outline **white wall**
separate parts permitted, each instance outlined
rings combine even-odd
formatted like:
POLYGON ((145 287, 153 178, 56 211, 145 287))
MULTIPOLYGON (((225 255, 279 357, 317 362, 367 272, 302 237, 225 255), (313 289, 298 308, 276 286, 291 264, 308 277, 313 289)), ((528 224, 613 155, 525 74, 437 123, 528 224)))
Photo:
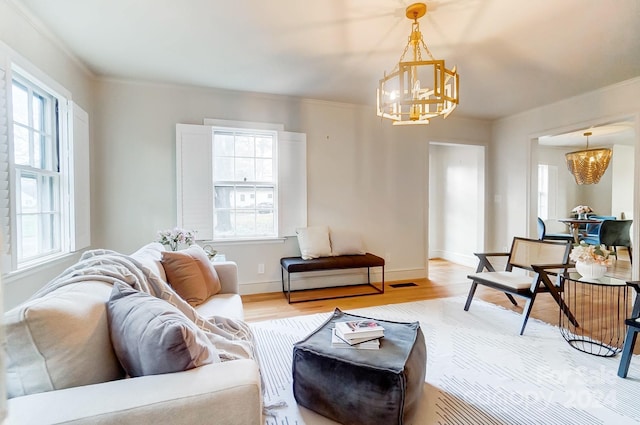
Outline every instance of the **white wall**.
POLYGON ((622 212, 627 219, 633 217, 634 211, 633 205, 634 177, 634 156, 635 150, 633 146, 618 145, 613 146, 613 154, 610 167, 612 167, 611 214, 621 219, 622 212))
MULTIPOLYGON (((492 203, 489 215, 492 219, 487 233, 490 245, 494 249, 504 246, 510 242, 514 235, 535 235, 535 210, 530 202, 531 150, 532 140, 542 135, 557 134, 630 117, 634 120, 636 131, 635 163, 637 164, 639 140, 638 117, 640 110, 640 78, 635 78, 618 84, 496 121, 493 125, 492 149, 489 161, 493 173, 490 185, 494 191, 490 197, 500 201, 492 203)), ((638 202, 638 189, 635 188, 634 209, 636 213, 633 219, 637 220, 638 202)), ((637 273, 638 262, 634 261, 634 273, 637 273)), ((639 240, 638 233, 634 233, 635 241, 639 240)), ((638 178, 639 173, 636 169, 634 179, 638 178)))
POLYGON ((484 251, 485 170, 484 146, 442 144, 430 144, 429 189, 429 258, 438 257, 473 267, 477 266, 477 259, 472 253, 484 251))
MULTIPOLYGON (((72 93, 72 100, 89 113, 91 120, 93 109, 93 79, 90 73, 48 37, 37 31, 27 16, 17 8, 12 1, 0 0, 0 41, 45 73, 72 93)), ((64 260, 59 261, 42 268, 3 279, 4 291, 4 303, 5 309, 15 305, 25 299, 47 282, 77 260, 78 255, 71 255, 64 260)), ((93 222, 94 229, 97 224, 93 222)), ((92 162, 96 159, 92 156, 92 162)))
MULTIPOLYGON (((98 83, 95 124, 96 142, 95 154, 98 159, 94 171, 96 210, 92 218, 99 224, 93 235, 95 244, 127 253, 155 238, 157 230, 174 226, 176 219, 175 192, 175 123, 199 124, 207 118, 283 123, 288 131, 307 133, 308 221, 310 225, 322 224, 355 230, 362 233, 367 250, 385 257, 387 264, 387 279, 425 277, 427 234, 426 224, 428 140, 468 140, 472 143, 487 144, 490 136, 488 122, 451 117, 446 120, 433 120, 429 126, 391 126, 389 122, 376 117, 374 108, 275 96, 190 87, 103 80, 98 83)), ((289 238, 285 243, 213 245, 229 259, 238 262, 243 293, 281 291, 279 261, 281 257, 299 255, 297 240, 289 238), (259 263, 265 264, 265 274, 257 274, 259 263)))

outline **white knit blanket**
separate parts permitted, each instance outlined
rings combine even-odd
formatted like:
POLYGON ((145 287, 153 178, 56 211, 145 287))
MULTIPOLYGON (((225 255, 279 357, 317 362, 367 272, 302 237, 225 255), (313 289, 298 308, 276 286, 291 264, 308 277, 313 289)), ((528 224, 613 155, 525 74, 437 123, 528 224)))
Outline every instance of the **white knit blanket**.
POLYGON ((190 305, 185 301, 165 282, 157 276, 148 268, 132 257, 109 250, 100 249, 85 251, 77 263, 67 269, 37 292, 31 298, 38 298, 66 285, 80 282, 97 281, 113 284, 118 281, 129 285, 135 289, 165 300, 176 307, 205 332, 216 348, 217 352, 214 361, 221 361, 241 359, 256 359, 254 339, 252 331, 244 322, 220 316, 203 317, 190 305))

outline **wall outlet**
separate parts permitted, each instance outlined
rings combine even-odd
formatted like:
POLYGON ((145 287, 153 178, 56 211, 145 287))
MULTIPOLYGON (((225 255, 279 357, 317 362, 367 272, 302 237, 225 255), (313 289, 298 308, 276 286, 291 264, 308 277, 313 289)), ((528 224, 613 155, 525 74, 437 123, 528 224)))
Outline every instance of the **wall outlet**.
POLYGON ((265 267, 264 263, 259 263, 258 266, 258 274, 264 274, 265 272, 265 267))

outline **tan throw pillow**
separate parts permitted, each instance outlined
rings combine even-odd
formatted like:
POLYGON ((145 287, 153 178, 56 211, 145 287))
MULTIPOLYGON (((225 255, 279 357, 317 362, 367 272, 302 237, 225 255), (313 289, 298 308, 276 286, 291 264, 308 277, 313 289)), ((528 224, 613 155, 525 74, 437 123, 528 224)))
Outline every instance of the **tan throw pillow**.
POLYGON ((219 279, 215 269, 209 260, 207 255, 199 245, 192 245, 187 249, 179 251, 164 251, 162 257, 162 263, 167 277, 167 281, 178 294, 192 306, 196 306, 201 304, 213 295, 217 294, 221 288, 219 279))

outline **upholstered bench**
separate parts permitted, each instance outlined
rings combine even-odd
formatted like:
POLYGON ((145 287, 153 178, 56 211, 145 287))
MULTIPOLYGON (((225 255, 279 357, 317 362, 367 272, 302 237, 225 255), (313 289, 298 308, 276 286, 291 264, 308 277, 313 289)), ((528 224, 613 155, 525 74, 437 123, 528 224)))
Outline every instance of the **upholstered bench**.
POLYGON ((298 404, 345 425, 386 425, 410 423, 416 411, 424 389, 426 369, 426 347, 424 338, 418 322, 404 323, 374 319, 385 328, 379 350, 366 350, 331 347, 331 333, 336 321, 371 319, 360 316, 348 314, 336 309, 332 316, 320 327, 304 339, 296 343, 293 350, 293 393, 298 404))
MULTIPOLYGON (((384 293, 384 273, 385 259, 370 253, 359 255, 346 255, 332 256, 308 259, 304 259, 300 257, 287 257, 281 259, 282 292, 287 294, 288 303, 299 302, 291 299, 291 292, 297 292, 291 289, 291 273, 297 273, 328 270, 345 269, 367 268, 367 283, 347 286, 361 286, 366 285, 372 287, 375 291, 365 294, 359 293, 355 295, 366 295, 384 293), (382 278, 381 287, 371 284, 370 267, 382 267, 382 278), (285 286, 285 270, 287 273, 287 278, 285 286)), ((340 295, 315 299, 337 298, 343 296, 352 296, 350 295, 340 295)))

